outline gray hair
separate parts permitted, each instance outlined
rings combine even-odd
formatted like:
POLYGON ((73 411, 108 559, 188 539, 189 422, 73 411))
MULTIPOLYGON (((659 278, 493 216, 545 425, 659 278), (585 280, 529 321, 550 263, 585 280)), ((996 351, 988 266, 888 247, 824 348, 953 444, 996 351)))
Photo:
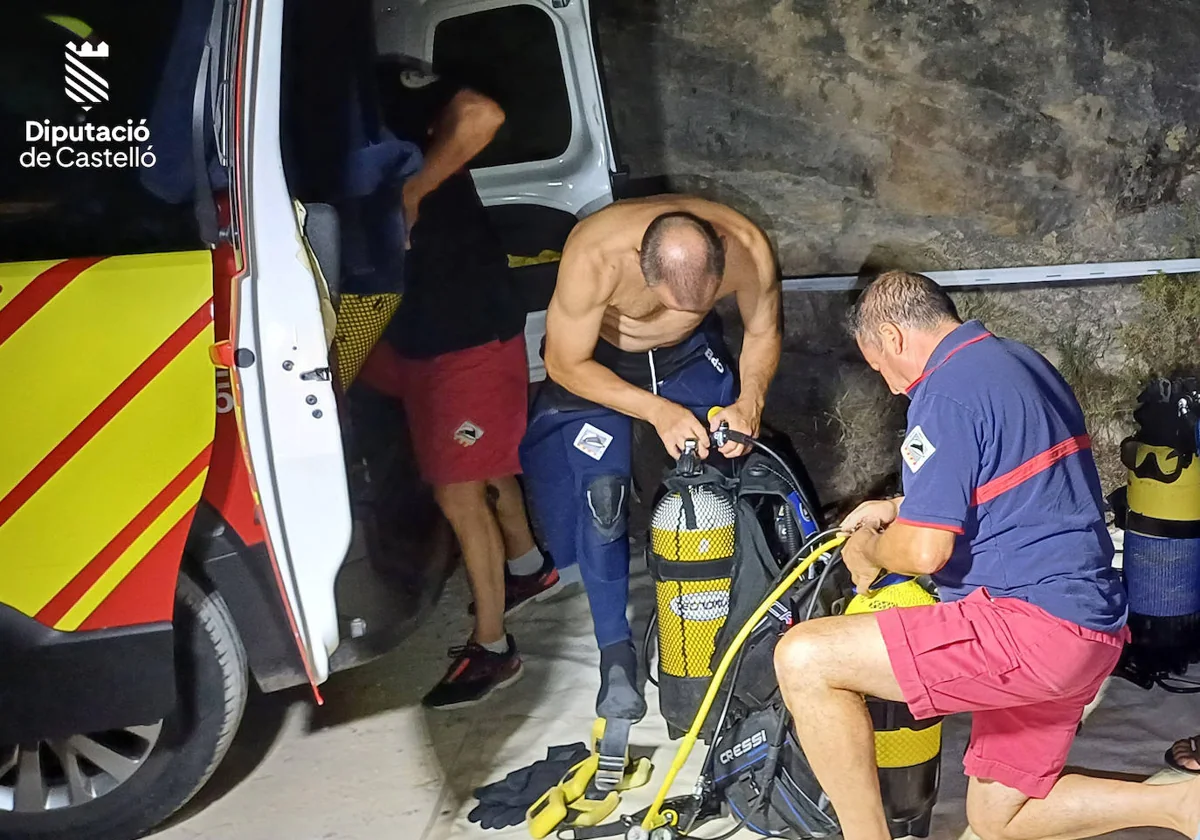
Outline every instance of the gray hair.
POLYGON ((878 343, 877 330, 882 324, 890 322, 909 329, 932 330, 949 321, 957 323, 961 321, 955 304, 945 291, 931 279, 923 275, 897 270, 884 272, 866 288, 852 307, 848 324, 851 335, 858 339, 867 338, 873 345, 878 343))

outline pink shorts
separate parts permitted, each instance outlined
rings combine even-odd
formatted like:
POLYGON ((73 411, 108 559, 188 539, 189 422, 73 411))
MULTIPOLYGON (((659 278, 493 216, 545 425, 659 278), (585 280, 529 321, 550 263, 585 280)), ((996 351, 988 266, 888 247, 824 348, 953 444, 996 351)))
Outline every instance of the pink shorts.
POLYGON ((1024 601, 1006 598, 993 599, 983 588, 960 600, 929 606, 889 609, 876 614, 894 671, 912 714, 919 719, 965 712, 973 712, 970 744, 963 763, 967 776, 993 780, 1035 799, 1045 798, 1063 770, 1085 706, 1095 698, 1102 683, 1115 667, 1128 636, 1127 627, 1116 634, 1101 633, 1062 620, 1024 601))

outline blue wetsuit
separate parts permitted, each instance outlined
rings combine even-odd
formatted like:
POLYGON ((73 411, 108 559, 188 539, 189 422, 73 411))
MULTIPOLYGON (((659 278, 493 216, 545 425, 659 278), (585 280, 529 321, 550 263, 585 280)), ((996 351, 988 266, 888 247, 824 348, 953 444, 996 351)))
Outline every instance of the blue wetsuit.
MULTIPOLYGON (((535 400, 520 453, 531 517, 557 567, 564 569, 578 561, 589 600, 597 642, 601 649, 633 638, 626 615, 630 554, 627 525, 630 494, 632 418, 572 394, 548 379, 535 400)), ((722 341, 719 317, 711 313, 689 337, 675 345, 643 353, 628 353, 600 339, 592 357, 624 380, 692 410, 707 427, 707 413, 712 406, 727 406, 737 398, 737 383, 731 360, 722 341)))

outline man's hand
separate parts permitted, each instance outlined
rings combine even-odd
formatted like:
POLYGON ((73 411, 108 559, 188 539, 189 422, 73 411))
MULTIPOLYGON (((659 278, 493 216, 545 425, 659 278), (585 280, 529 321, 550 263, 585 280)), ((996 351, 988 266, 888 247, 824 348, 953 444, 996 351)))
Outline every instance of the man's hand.
POLYGON ((866 593, 882 571, 871 559, 874 555, 875 544, 879 539, 879 532, 869 528, 861 528, 852 534, 844 544, 842 550, 842 559, 850 573, 858 593, 866 593))
POLYGON ((406 227, 405 234, 405 249, 411 248, 411 231, 416 224, 419 216, 419 207, 424 195, 417 181, 413 178, 409 178, 405 183, 402 189, 402 195, 404 218, 406 227))
POLYGON ((709 447, 709 432, 690 410, 674 403, 664 400, 662 404, 654 413, 650 419, 659 436, 671 457, 677 460, 682 453, 687 440, 695 440, 697 445, 696 452, 701 459, 707 458, 709 447))
POLYGON ((838 529, 844 533, 852 533, 864 527, 877 531, 881 531, 894 522, 898 515, 898 500, 875 500, 862 503, 842 521, 838 529))
MULTIPOLYGON (((716 431, 723 421, 727 423, 730 430, 756 437, 759 430, 761 412, 739 401, 723 409, 715 414, 710 421, 710 431, 716 431)), ((720 453, 728 458, 739 457, 749 451, 750 446, 730 440, 719 449, 720 453)))

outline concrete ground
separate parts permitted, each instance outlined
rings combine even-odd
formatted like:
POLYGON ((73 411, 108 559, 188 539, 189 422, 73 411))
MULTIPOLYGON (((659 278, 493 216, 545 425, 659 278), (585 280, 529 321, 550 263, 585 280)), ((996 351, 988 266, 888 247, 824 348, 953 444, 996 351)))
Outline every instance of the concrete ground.
MULTIPOLYGON (((355 670, 336 675, 323 687, 324 705, 317 708, 306 691, 253 697, 236 744, 214 780, 156 840, 441 840, 529 837, 525 826, 486 832, 465 819, 474 804, 471 791, 545 755, 546 746, 587 740, 598 682, 597 663, 585 598, 580 593, 558 602, 531 606, 510 622, 526 661, 523 679, 478 708, 438 714, 420 709, 419 699, 445 669, 447 647, 461 643, 469 627, 466 589, 460 573, 451 583, 436 614, 400 650, 355 670)), ((1140 779, 1161 769, 1163 751, 1173 739, 1200 731, 1200 698, 1147 691, 1114 679, 1096 704, 1071 755, 1072 764, 1122 771, 1140 779)), ((946 722, 943 746, 943 778, 932 838, 951 840, 963 836, 965 779, 960 768, 970 720, 963 715, 946 722)), ((620 813, 631 813, 649 804, 676 751, 657 712, 657 695, 652 685, 647 689, 651 713, 634 731, 633 745, 650 753, 656 770, 649 786, 625 795, 620 813)), ((650 582, 643 568, 635 578, 632 599, 636 633, 652 605, 650 582)), ((688 793, 704 754, 700 745, 671 793, 688 793)), ((1111 835, 1125 840, 1176 837, 1170 832, 1144 830, 1111 835)), ((725 821, 705 826, 696 833, 709 838, 724 831, 725 821)))

